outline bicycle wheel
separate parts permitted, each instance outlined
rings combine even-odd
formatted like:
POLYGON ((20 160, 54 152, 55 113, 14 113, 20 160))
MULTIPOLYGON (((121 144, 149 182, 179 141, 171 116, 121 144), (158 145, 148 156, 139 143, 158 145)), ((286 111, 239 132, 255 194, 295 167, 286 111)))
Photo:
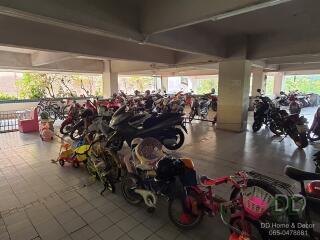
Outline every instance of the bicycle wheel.
POLYGON ((202 220, 204 215, 204 211, 201 207, 201 201, 199 195, 193 191, 189 191, 185 196, 185 193, 181 193, 177 196, 169 200, 168 209, 168 214, 170 219, 178 228, 188 230, 195 228, 199 224, 200 224, 202 220))
POLYGON ((47 111, 50 119, 54 121, 57 119, 57 114, 56 116, 55 110, 54 112, 51 108, 51 110, 47 111))

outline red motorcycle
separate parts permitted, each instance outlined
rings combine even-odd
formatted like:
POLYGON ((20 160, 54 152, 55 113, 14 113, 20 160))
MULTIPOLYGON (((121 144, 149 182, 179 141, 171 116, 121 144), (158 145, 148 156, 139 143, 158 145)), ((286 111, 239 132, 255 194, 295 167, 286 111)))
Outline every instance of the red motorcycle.
POLYGON ((103 109, 104 112, 110 112, 110 115, 112 115, 115 111, 121 107, 121 102, 119 98, 117 97, 113 98, 107 99, 103 99, 96 101, 96 107, 99 109, 103 109))
POLYGON ((77 103, 74 101, 70 108, 68 112, 67 118, 62 122, 60 129, 60 133, 64 135, 65 135, 69 134, 72 130, 74 125, 76 124, 79 119, 80 110, 82 109, 81 105, 78 103, 77 103))

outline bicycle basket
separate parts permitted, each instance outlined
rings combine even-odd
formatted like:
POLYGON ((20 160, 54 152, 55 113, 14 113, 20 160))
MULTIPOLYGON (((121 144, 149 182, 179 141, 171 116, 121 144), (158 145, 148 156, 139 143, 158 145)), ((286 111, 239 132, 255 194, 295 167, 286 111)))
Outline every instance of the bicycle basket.
POLYGON ((269 193, 263 189, 257 186, 252 186, 254 187, 249 187, 243 191, 243 203, 245 211, 251 215, 254 219, 259 219, 269 208, 274 201, 274 197, 269 193))

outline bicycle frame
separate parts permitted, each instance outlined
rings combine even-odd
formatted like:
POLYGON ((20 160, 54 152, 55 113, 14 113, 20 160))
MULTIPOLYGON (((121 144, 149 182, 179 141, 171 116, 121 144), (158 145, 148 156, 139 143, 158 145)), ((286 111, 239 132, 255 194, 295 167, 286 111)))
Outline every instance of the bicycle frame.
POLYGON ((222 198, 215 196, 215 193, 213 187, 223 184, 229 184, 242 191, 246 189, 248 177, 246 173, 242 171, 236 173, 235 176, 226 176, 215 179, 209 179, 210 183, 206 185, 200 185, 185 187, 186 195, 188 191, 192 191, 196 193, 199 197, 200 201, 200 205, 203 206, 203 211, 210 216, 215 216, 220 215, 223 222, 226 225, 234 232, 238 234, 243 234, 248 235, 246 230, 241 230, 231 225, 224 217, 226 209, 233 210, 229 212, 231 212, 230 219, 239 218, 242 223, 248 218, 254 220, 256 217, 245 211, 243 204, 243 198, 241 194, 237 199, 233 200, 226 200, 222 198))

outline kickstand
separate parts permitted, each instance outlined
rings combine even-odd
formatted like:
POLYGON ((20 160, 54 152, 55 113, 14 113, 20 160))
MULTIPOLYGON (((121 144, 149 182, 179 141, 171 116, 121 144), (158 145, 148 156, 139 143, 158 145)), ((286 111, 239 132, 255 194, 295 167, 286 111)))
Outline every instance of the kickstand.
POLYGON ((107 187, 107 184, 104 184, 104 188, 103 189, 100 193, 100 195, 104 195, 102 194, 106 191, 107 187))

